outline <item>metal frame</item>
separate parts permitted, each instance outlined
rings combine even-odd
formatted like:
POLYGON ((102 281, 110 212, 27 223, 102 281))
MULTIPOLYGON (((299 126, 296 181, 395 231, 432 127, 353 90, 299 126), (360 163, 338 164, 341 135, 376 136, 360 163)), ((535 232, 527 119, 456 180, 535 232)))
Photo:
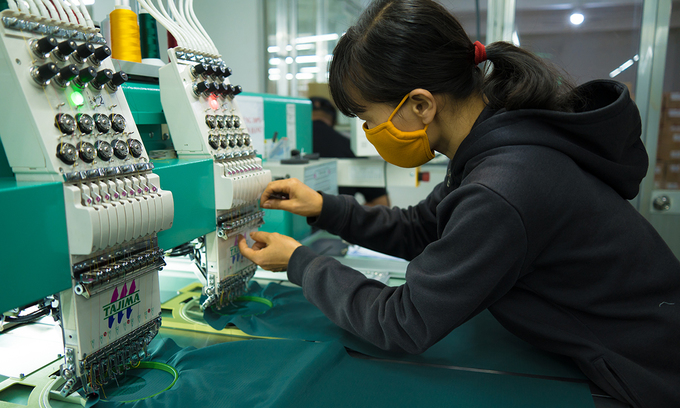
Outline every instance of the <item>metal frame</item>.
POLYGON ((642 121, 642 136, 648 153, 650 165, 646 176, 641 185, 640 194, 631 202, 648 220, 651 214, 651 198, 654 187, 654 173, 656 160, 664 76, 672 2, 671 0, 648 0, 644 2, 639 55, 640 59, 637 73, 636 94, 636 100, 642 121))

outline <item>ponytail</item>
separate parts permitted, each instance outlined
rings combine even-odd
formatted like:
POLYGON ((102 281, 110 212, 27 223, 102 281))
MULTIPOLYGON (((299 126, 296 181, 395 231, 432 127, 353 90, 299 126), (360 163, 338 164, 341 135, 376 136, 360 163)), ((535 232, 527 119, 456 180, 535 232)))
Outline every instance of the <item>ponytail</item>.
POLYGON ((555 67, 547 63, 532 53, 506 42, 495 42, 486 47, 487 60, 491 61, 493 66, 483 82, 482 91, 488 101, 488 106, 494 109, 514 110, 519 109, 542 109, 558 111, 572 111, 575 97, 574 87, 555 67))

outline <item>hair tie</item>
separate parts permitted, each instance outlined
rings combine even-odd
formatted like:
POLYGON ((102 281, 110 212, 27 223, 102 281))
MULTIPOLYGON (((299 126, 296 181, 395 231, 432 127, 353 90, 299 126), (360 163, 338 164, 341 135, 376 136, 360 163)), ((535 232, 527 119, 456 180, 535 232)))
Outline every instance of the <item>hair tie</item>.
POLYGON ((477 65, 487 60, 487 57, 485 47, 481 42, 477 41, 474 44, 474 61, 475 65, 477 65))

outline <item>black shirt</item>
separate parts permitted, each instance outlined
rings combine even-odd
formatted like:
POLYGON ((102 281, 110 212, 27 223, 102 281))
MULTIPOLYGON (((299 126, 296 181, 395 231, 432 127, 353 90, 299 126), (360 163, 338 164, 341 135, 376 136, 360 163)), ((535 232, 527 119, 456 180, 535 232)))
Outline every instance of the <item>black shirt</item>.
POLYGON ((571 113, 540 110, 492 111, 486 108, 451 160, 447 176, 422 203, 407 209, 361 206, 347 196, 324 196, 321 216, 308 221, 355 244, 410 260, 403 285, 390 288, 302 245, 293 253, 288 266, 289 281, 301 285, 306 297, 341 327, 384 349, 420 353, 487 307, 505 328, 539 348, 570 357, 594 383, 611 395, 635 407, 680 407, 680 263, 654 228, 628 201, 636 196, 649 163, 641 138, 641 120, 625 86, 613 81, 595 81, 578 88, 588 103, 571 113))

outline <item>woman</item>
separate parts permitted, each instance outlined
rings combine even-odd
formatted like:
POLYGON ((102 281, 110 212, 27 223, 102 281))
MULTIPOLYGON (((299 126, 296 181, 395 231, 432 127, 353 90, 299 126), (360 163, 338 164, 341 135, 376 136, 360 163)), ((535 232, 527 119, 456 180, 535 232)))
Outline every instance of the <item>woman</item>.
POLYGON ((330 88, 336 104, 344 114, 364 119, 366 135, 386 161, 406 168, 420 165, 433 158, 433 149, 450 157, 447 177, 424 201, 409 209, 363 208, 350 197, 319 194, 295 180, 275 181, 266 188, 260 201, 264 208, 281 209, 309 217, 309 222, 356 244, 410 260, 404 285, 389 288, 282 235, 257 232, 253 249, 240 241, 241 253, 267 270, 287 270, 289 280, 302 286, 305 296, 338 325, 384 349, 421 353, 465 321, 487 308, 508 330, 540 348, 571 357, 591 380, 617 399, 635 407, 680 407, 680 263, 648 222, 626 201, 635 197, 649 162, 640 137, 640 117, 625 87, 613 81, 594 81, 574 89, 538 58, 507 43, 493 43, 487 48, 471 42, 455 18, 431 0, 376 0, 338 42, 330 68, 330 88), (494 70, 486 77, 477 65, 488 59, 494 70))

